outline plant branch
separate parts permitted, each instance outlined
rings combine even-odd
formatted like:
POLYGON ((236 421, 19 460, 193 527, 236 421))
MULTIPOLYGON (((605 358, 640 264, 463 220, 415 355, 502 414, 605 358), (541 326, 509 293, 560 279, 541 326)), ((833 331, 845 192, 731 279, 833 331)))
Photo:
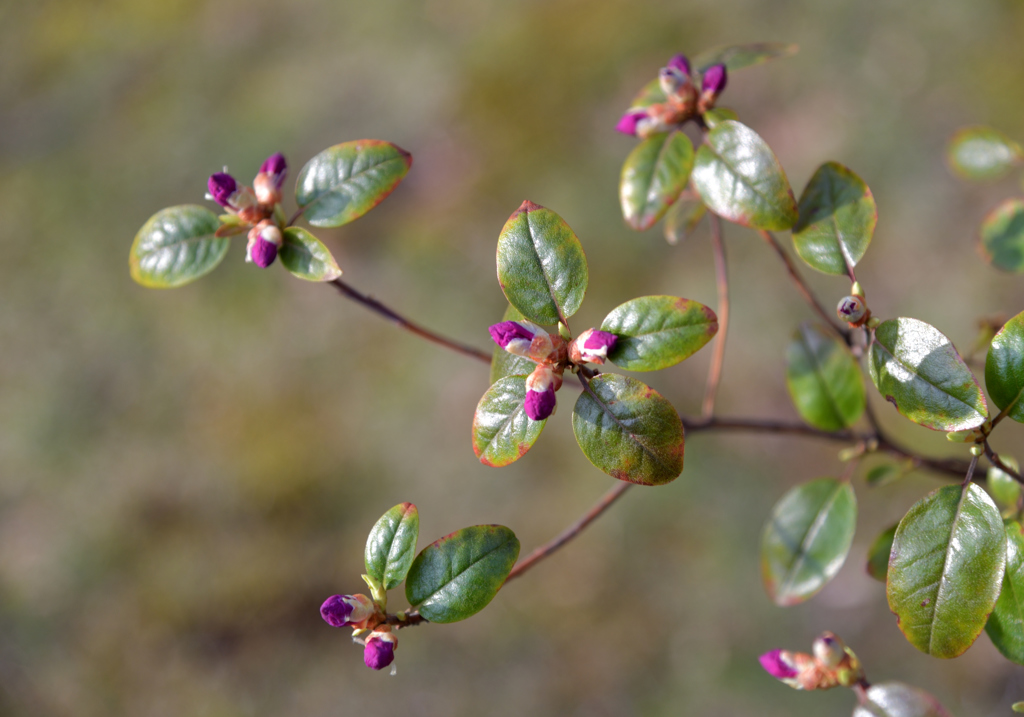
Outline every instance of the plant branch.
POLYGON ((789 256, 771 233, 764 230, 758 230, 763 239, 773 248, 785 265, 791 279, 806 301, 822 318, 828 325, 838 332, 845 340, 849 341, 849 329, 838 324, 830 313, 826 311, 799 273, 789 256))
POLYGON ((705 394, 702 406, 702 415, 707 418, 713 415, 724 359, 729 320, 729 288, 726 255, 722 232, 721 218, 712 213, 710 217, 711 231, 714 254, 718 300, 717 312, 719 327, 718 335, 709 369, 705 394))
POLYGON ((402 328, 420 337, 477 360, 490 365, 492 359, 491 354, 479 349, 461 343, 431 331, 410 321, 372 297, 358 291, 339 278, 330 282, 342 295, 364 306, 396 324, 402 328))
POLYGON ((1024 483, 1024 476, 1019 472, 1015 470, 1004 462, 1001 458, 990 446, 986 438, 984 442, 985 455, 992 464, 1021 483, 1024 483))

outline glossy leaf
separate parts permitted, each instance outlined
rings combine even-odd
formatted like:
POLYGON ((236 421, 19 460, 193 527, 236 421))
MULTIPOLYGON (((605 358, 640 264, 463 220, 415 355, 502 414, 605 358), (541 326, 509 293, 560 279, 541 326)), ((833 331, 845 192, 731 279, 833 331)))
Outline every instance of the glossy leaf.
POLYGON ((1024 199, 1007 199, 998 205, 991 213, 986 216, 981 225, 979 250, 985 260, 998 269, 1019 273, 1024 272, 1024 199))
POLYGON ((987 634, 999 651, 1008 659, 1018 664, 1024 665, 1024 537, 1021 524, 1015 521, 1005 523, 1007 544, 1006 561, 1006 568, 999 597, 985 627, 987 634))
POLYGON ((854 710, 852 717, 952 717, 949 713, 935 697, 918 688, 897 682, 887 682, 873 685, 866 690, 866 702, 857 706, 854 710))
POLYGON ((867 557, 866 570, 871 577, 881 582, 886 582, 889 559, 894 538, 898 525, 896 524, 882 532, 873 542, 868 551, 867 557))
POLYGON ((996 506, 982 488, 972 483, 964 487, 952 485, 937 489, 914 505, 901 521, 895 535, 888 570, 887 595, 890 609, 897 615, 899 627, 910 643, 923 652, 942 658, 956 657, 966 651, 981 632, 1000 592, 1006 561, 1006 539, 1003 524, 996 506))
POLYGON ((988 409, 980 388, 972 373, 947 337, 927 323, 911 318, 900 318, 883 322, 876 330, 870 347, 869 370, 872 379, 881 394, 911 421, 935 430, 958 431, 976 428, 988 417, 988 409))
POLYGON ((872 193, 860 177, 844 166, 834 162, 828 162, 819 167, 805 188, 798 204, 799 218, 793 229, 793 242, 798 255, 811 267, 826 274, 845 275, 862 259, 872 238, 877 221, 877 208, 872 193))
POLYGON ((697 302, 672 296, 648 296, 631 300, 615 308, 603 321, 600 330, 612 333, 618 337, 614 348, 608 358, 618 366, 631 371, 654 371, 674 365, 691 356, 714 337, 718 329, 718 318, 711 309, 697 302))
POLYGON ((1024 313, 1020 313, 1005 323, 992 340, 987 355, 985 369, 985 383, 992 401, 1001 410, 1009 409, 1008 417, 1018 422, 1024 422, 1024 403, 1021 399, 1024 394, 1024 313))
POLYGON ((296 185, 296 200, 306 219, 312 225, 322 227, 337 227, 348 223, 362 216, 379 204, 395 189, 411 167, 412 158, 409 153, 389 142, 378 140, 355 140, 335 145, 314 156, 300 171, 296 185))
POLYGON ((684 438, 682 422, 672 405, 658 393, 638 380, 613 374, 602 374, 589 381, 589 389, 580 394, 573 412, 573 429, 577 440, 587 458, 599 469, 617 479, 645 485, 659 485, 673 481, 683 470, 684 438))
MULTIPOLYGON (((523 357, 508 352, 495 344, 492 356, 490 379, 491 384, 507 376, 526 376, 533 372, 537 364, 523 357)), ((501 321, 519 321, 526 318, 513 307, 509 305, 501 321)))
POLYGON ((1024 160, 1024 152, 1018 144, 996 130, 981 126, 960 129, 951 139, 948 146, 947 160, 952 170, 963 178, 977 180, 998 179, 1024 160))
POLYGON ((148 219, 135 237, 130 252, 130 273, 135 282, 151 288, 171 288, 186 284, 209 272, 221 262, 229 247, 229 239, 213 236, 221 224, 216 215, 204 207, 196 205, 180 205, 161 210, 148 219))
POLYGON ((799 48, 797 44, 785 43, 762 42, 739 45, 717 47, 703 52, 694 58, 693 65, 702 72, 714 64, 724 63, 730 72, 764 63, 774 59, 788 57, 796 54, 799 48))
MULTIPOLYGON (((1004 518, 1013 516, 1018 512, 1022 489, 1021 484, 1013 477, 997 466, 992 465, 988 470, 986 480, 989 491, 1001 512, 1004 518)), ((1004 455, 1000 458, 1013 469, 1019 470, 1017 460, 1004 455)))
POLYGON ((710 210, 730 221, 754 228, 769 230, 785 230, 793 226, 798 217, 796 201, 782 167, 764 140, 748 127, 736 121, 728 120, 719 123, 705 135, 705 142, 698 150, 692 176, 693 186, 710 210))
POLYGON ((474 453, 485 465, 500 467, 510 464, 525 455, 537 439, 542 431, 547 420, 533 421, 525 413, 524 404, 526 393, 526 377, 521 375, 501 378, 491 386, 480 400, 473 419, 472 432, 474 453))
POLYGON ((623 215, 628 225, 638 231, 646 230, 655 224, 677 199, 687 184, 694 161, 694 150, 690 140, 682 131, 656 134, 641 141, 628 156, 622 168, 620 182, 620 201, 623 215))
POLYGON ((841 568, 850 549, 856 525, 857 504, 855 495, 849 482, 822 477, 789 490, 774 507, 762 534, 761 547, 761 568, 764 585, 771 599, 780 606, 794 605, 803 602, 818 592, 841 568))
POLYGON ((855 360, 846 347, 836 336, 806 322, 794 333, 786 354, 786 381, 791 398, 801 417, 810 425, 826 431, 838 431, 855 423, 864 411, 866 398, 863 376, 855 360))
POLYGON ((581 304, 588 285, 588 272, 586 258, 578 238, 558 214, 526 200, 510 217, 499 236, 497 252, 497 273, 499 282, 508 301, 528 319, 538 324, 553 325, 573 315, 581 304))
POLYGON ((320 282, 331 281, 341 276, 342 272, 327 247, 309 232, 302 228, 293 226, 284 230, 283 235, 284 242, 279 252, 279 257, 284 267, 295 277, 309 281, 320 282))
POLYGON ((737 120, 738 116, 736 112, 728 108, 722 107, 716 107, 709 110, 703 114, 703 118, 708 127, 712 129, 720 123, 729 120, 737 120))
POLYGON ((520 543, 511 530, 500 525, 480 525, 459 530, 427 546, 416 558, 409 572, 406 584, 406 596, 409 602, 424 618, 435 623, 450 623, 465 619, 485 608, 501 587, 518 558, 520 543))
POLYGON ((691 236, 707 211, 706 207, 699 199, 687 197, 685 192, 669 209, 665 216, 664 231, 666 240, 670 245, 675 245, 691 236))
POLYGON ((397 586, 406 578, 415 556, 419 530, 419 520, 417 508, 412 503, 403 503, 393 507, 381 517, 370 531, 365 548, 365 565, 367 574, 383 585, 384 590, 390 590, 397 586))

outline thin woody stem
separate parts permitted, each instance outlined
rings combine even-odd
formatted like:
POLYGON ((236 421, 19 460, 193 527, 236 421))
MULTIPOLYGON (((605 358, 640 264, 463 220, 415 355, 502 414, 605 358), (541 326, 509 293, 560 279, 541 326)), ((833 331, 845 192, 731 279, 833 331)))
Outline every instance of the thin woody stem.
POLYGON ((822 318, 825 322, 840 334, 844 339, 848 338, 849 330, 837 323, 830 313, 826 311, 799 273, 789 256, 771 233, 764 230, 758 230, 761 236, 777 254, 784 263, 791 279, 806 301, 822 318))
POLYGON ((712 213, 710 217, 712 241, 714 253, 718 299, 717 311, 719 330, 708 374, 705 394, 702 406, 702 415, 707 418, 713 416, 718 388, 720 382, 725 353, 725 348, 729 322, 729 290, 727 264, 722 229, 721 219, 712 213))
POLYGON ((366 307, 396 324, 402 328, 418 336, 479 361, 490 365, 492 358, 490 353, 461 343, 424 328, 410 321, 372 297, 358 291, 339 278, 330 282, 342 295, 366 307))
POLYGON ((1003 461, 999 455, 992 449, 986 439, 984 443, 985 454, 991 463, 1015 479, 1019 482, 1024 483, 1024 476, 1019 472, 1015 470, 1003 461))

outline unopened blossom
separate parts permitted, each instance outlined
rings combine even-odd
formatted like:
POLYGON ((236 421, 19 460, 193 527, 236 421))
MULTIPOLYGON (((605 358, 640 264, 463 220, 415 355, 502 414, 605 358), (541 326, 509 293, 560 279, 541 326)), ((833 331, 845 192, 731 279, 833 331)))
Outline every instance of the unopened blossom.
POLYGON ((614 349, 618 338, 615 334, 591 328, 585 331, 570 344, 569 351, 569 357, 572 362, 578 364, 590 363, 599 364, 604 364, 610 352, 614 349))
POLYGON ((394 659, 394 652, 397 646, 397 638, 389 631, 375 631, 366 639, 364 651, 364 663, 373 670, 380 670, 390 665, 394 659))
POLYGON ((357 628, 362 627, 376 612, 376 608, 372 600, 365 595, 358 594, 354 595, 335 595, 330 597, 321 605, 320 612, 323 619, 333 627, 351 626, 357 628))

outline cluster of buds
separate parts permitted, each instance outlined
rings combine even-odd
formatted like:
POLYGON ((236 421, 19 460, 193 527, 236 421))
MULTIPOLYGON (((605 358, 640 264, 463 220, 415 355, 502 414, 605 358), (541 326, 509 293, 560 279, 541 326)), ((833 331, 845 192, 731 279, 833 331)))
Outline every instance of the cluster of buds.
POLYGON ((841 320, 846 321, 852 329, 862 326, 871 319, 871 313, 866 304, 863 291, 858 282, 855 282, 852 287, 850 295, 841 299, 837 306, 837 314, 841 320))
POLYGON ((366 595, 334 595, 327 599, 320 608, 321 617, 332 627, 353 627, 353 639, 364 647, 364 663, 373 670, 380 670, 391 665, 394 659, 394 652, 397 646, 397 638, 392 634, 390 626, 384 623, 384 615, 375 602, 366 595))
POLYGON ((821 690, 841 686, 850 688, 866 682, 863 670, 858 659, 852 650, 846 646, 840 638, 831 632, 824 632, 814 641, 811 654, 777 649, 760 656, 759 660, 763 668, 770 674, 786 684, 798 690, 821 690))
POLYGON ((560 335, 548 333, 544 328, 526 320, 501 322, 488 328, 492 338, 502 349, 539 364, 526 380, 525 414, 532 420, 539 421, 548 418, 556 408, 556 391, 562 386, 562 376, 565 369, 587 363, 603 364, 618 339, 614 334, 590 328, 568 344, 560 335))
POLYGON ((671 58, 667 65, 659 70, 659 84, 666 97, 665 102, 632 108, 626 112, 616 127, 619 132, 645 138, 655 133, 667 131, 713 108, 718 97, 724 90, 727 83, 727 71, 724 64, 717 64, 708 68, 695 79, 689 62, 684 55, 678 54, 671 58))
POLYGON ((247 260, 264 269, 273 263, 283 242, 281 227, 282 217, 275 211, 281 200, 281 191, 287 172, 287 164, 282 154, 276 152, 264 162, 254 180, 252 188, 241 185, 226 171, 215 173, 208 180, 208 197, 237 217, 237 221, 224 224, 218 232, 218 236, 224 236, 246 226, 251 227, 248 234, 247 260))

